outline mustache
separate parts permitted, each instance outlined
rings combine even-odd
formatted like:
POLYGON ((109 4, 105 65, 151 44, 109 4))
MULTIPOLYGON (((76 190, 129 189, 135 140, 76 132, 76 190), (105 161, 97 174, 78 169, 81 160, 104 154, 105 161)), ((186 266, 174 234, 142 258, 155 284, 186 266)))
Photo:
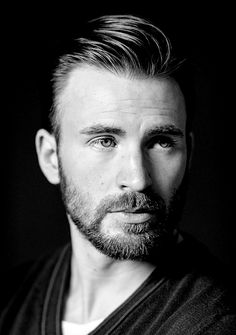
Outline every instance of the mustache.
POLYGON ((145 211, 150 212, 154 212, 162 210, 166 207, 163 198, 153 193, 147 194, 136 192, 128 192, 130 193, 125 193, 121 195, 115 196, 110 196, 103 200, 99 207, 102 212, 116 212, 120 211, 129 212, 143 212, 145 211))

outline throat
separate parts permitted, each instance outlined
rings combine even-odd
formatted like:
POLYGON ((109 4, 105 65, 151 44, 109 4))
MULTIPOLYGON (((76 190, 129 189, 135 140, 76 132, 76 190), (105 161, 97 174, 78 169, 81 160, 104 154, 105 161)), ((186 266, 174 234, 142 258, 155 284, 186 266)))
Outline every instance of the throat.
POLYGON ((143 283, 149 276, 155 268, 153 265, 144 263, 135 264, 135 262, 118 262, 121 264, 115 264, 112 270, 108 269, 98 272, 93 271, 89 273, 88 271, 82 272, 72 268, 69 288, 65 302, 63 320, 79 324, 89 323, 95 320, 104 319, 107 317, 129 298, 143 283))

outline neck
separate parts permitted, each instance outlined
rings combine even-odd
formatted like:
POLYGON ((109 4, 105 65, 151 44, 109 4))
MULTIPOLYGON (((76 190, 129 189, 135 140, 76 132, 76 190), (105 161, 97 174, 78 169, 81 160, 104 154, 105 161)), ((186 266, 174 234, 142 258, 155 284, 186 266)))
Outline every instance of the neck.
POLYGON ((156 267, 152 264, 147 262, 124 260, 126 261, 115 260, 103 254, 90 244, 91 243, 83 237, 73 223, 70 222, 72 245, 72 250, 71 273, 70 286, 65 311, 65 319, 72 322, 83 323, 106 317, 109 314, 127 299, 147 278, 156 267))

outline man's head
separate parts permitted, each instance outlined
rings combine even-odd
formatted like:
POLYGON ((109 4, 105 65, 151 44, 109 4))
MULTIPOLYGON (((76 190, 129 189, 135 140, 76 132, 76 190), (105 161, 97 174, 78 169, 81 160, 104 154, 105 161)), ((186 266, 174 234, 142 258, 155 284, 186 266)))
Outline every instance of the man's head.
POLYGON ((187 162, 187 142, 188 134, 186 108, 186 100, 174 74, 178 67, 171 55, 170 42, 160 30, 148 22, 132 16, 107 16, 90 22, 91 29, 83 36, 75 40, 72 51, 61 56, 53 75, 53 106, 51 114, 52 134, 43 129, 38 132, 36 142, 40 165, 45 175, 52 184, 61 183, 62 195, 69 218, 78 228, 79 232, 84 236, 98 249, 109 256, 118 259, 138 259, 148 256, 155 247, 161 245, 173 234, 183 193, 187 162))

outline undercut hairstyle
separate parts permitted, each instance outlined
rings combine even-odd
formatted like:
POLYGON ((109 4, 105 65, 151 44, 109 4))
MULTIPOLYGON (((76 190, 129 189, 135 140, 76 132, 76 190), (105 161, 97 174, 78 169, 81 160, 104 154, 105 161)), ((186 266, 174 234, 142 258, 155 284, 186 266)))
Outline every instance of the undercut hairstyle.
POLYGON ((73 70, 83 65, 88 65, 109 71, 115 74, 129 76, 132 78, 172 78, 176 80, 180 87, 184 96, 187 111, 187 128, 190 128, 193 105, 192 101, 193 95, 190 91, 189 73, 186 69, 186 61, 175 57, 172 51, 171 43, 166 35, 157 27, 148 20, 138 17, 130 15, 108 15, 89 21, 81 30, 80 35, 67 41, 61 49, 56 61, 50 82, 51 88, 51 102, 49 118, 50 124, 50 129, 54 134, 58 142, 60 135, 60 96, 67 83, 68 77, 73 70))

